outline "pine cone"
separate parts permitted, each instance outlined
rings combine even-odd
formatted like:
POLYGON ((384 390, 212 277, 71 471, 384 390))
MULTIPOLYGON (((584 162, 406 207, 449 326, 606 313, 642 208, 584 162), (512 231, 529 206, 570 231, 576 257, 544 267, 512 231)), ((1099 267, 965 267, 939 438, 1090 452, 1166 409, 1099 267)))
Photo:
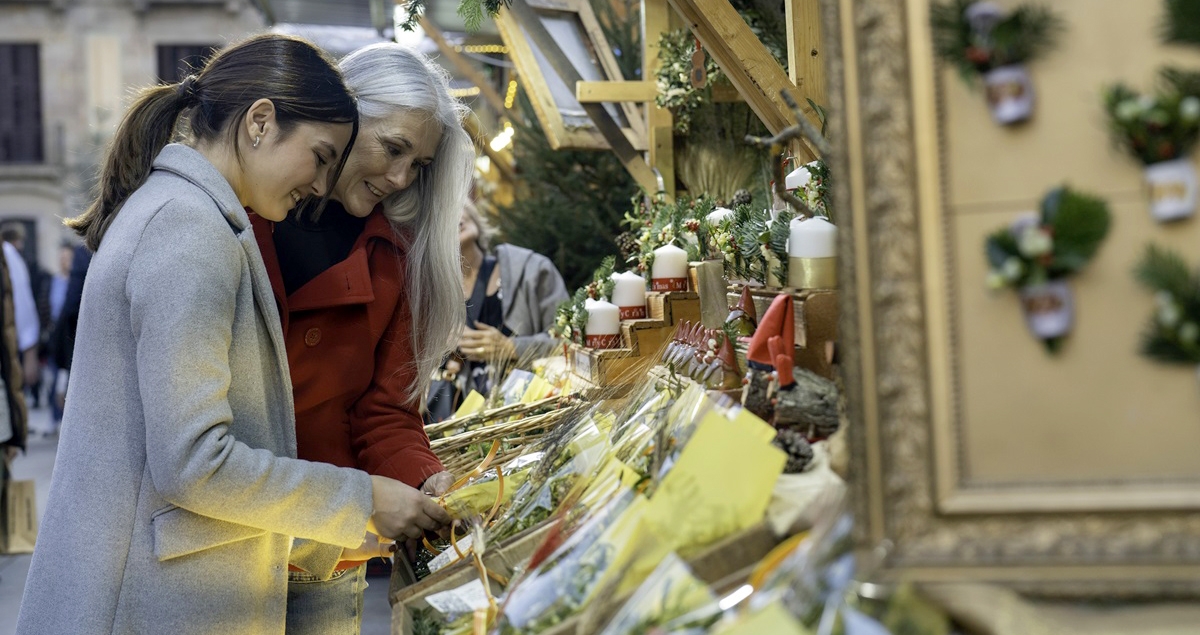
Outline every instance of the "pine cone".
POLYGON ((749 205, 752 201, 752 196, 748 190, 744 189, 740 189, 735 192, 730 206, 735 207, 739 205, 749 205))
POLYGON ((621 261, 628 262, 631 257, 639 253, 639 247, 637 237, 632 231, 626 231, 616 236, 615 242, 620 252, 621 261))
POLYGON ((800 431, 793 429, 783 429, 778 431, 773 443, 787 454, 787 461, 784 468, 784 473, 794 474, 803 472, 813 460, 813 450, 807 439, 800 431))

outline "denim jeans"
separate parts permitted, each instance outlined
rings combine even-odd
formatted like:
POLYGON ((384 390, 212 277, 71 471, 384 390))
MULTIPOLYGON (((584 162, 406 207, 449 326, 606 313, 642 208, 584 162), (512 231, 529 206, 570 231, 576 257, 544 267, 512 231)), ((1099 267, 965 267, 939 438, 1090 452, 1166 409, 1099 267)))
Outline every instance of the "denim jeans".
POLYGON ((363 594, 367 586, 365 577, 366 564, 354 568, 336 571, 332 580, 320 581, 310 574, 294 571, 289 572, 287 602, 286 635, 360 635, 363 607, 363 594))

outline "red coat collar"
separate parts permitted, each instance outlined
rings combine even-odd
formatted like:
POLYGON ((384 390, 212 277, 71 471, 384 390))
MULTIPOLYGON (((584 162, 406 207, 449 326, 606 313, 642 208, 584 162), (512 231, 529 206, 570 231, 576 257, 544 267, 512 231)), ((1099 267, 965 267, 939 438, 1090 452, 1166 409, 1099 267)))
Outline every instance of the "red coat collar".
POLYGON ((272 235, 274 223, 251 213, 251 221, 283 320, 286 332, 289 311, 302 311, 357 304, 364 304, 373 301, 375 297, 372 285, 369 258, 375 247, 375 242, 382 241, 397 250, 402 248, 390 223, 378 207, 368 218, 365 226, 346 259, 323 272, 290 295, 285 296, 285 289, 272 235))

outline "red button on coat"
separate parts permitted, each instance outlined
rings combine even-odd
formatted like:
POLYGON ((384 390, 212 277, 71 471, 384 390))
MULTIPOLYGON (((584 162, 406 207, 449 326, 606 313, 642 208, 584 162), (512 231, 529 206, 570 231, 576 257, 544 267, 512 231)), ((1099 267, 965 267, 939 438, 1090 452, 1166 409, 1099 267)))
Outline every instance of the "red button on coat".
POLYGON ((315 327, 307 330, 304 339, 305 344, 309 347, 314 347, 321 341, 321 333, 320 329, 315 327))

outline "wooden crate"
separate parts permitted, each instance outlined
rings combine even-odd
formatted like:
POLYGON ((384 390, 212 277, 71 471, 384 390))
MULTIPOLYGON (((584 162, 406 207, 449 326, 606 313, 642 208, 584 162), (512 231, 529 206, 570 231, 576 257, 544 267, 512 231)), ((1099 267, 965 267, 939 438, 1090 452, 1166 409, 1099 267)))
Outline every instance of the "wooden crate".
POLYGON ((571 343, 568 347, 568 365, 572 373, 590 386, 600 388, 630 387, 640 382, 653 364, 657 362, 662 349, 671 337, 679 320, 699 321, 700 317, 699 295, 690 292, 647 293, 648 318, 622 321, 622 349, 593 349, 571 343))
POLYGON ((700 301, 698 293, 690 292, 650 292, 646 294, 648 316, 652 319, 662 320, 668 325, 673 327, 685 319, 694 323, 701 321, 701 314, 700 301))
MULTIPOLYGON (((795 342, 794 359, 797 367, 806 369, 828 379, 834 379, 835 369, 829 359, 829 345, 836 342, 839 313, 839 296, 836 290, 790 290, 760 288, 750 290, 757 314, 761 319, 777 295, 785 293, 793 297, 794 319, 794 338, 795 342)), ((731 306, 736 305, 741 295, 741 287, 730 287, 726 296, 731 306)), ((737 347, 740 367, 745 368, 745 343, 737 347)))

